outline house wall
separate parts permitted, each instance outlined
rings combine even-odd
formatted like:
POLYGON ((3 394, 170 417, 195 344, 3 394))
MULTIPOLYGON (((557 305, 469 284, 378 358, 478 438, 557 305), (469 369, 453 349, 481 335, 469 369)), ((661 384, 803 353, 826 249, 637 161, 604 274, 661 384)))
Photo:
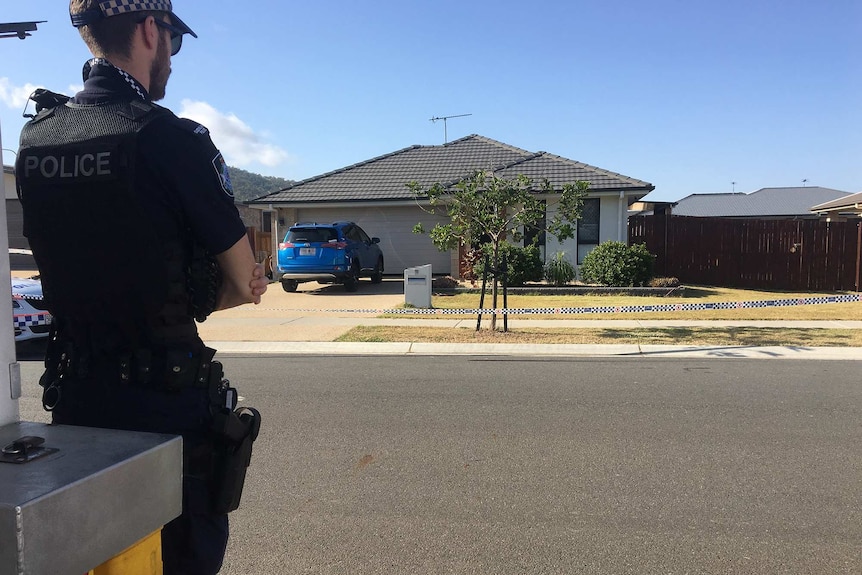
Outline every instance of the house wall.
MULTIPOLYGON (((356 221, 369 235, 380 237, 386 263, 386 274, 399 274, 404 268, 431 263, 434 275, 449 274, 457 277, 459 271, 458 250, 441 253, 433 245, 427 235, 412 234, 412 227, 421 220, 427 232, 438 222, 447 223, 443 216, 431 216, 422 212, 415 206, 344 206, 339 207, 289 208, 273 208, 273 253, 277 253, 277 246, 290 226, 299 221, 324 221, 347 220, 356 221)), ((627 242, 628 199, 615 193, 600 196, 599 221, 599 243, 610 240, 627 242)), ((571 263, 576 264, 578 249, 576 237, 561 243, 548 235, 545 253, 546 260, 559 251, 564 252, 571 263)), ((547 198, 547 209, 549 220, 557 211, 560 199, 552 196, 547 198)))
POLYGON ((263 229, 262 221, 263 211, 241 204, 235 204, 240 217, 246 227, 253 227, 260 231, 263 229))
MULTIPOLYGON (((627 242, 627 199, 609 195, 600 197, 599 238, 599 243, 610 241, 627 242)), ((578 253, 577 236, 559 243, 554 237, 549 235, 546 240, 545 261, 549 260, 558 252, 564 252, 567 260, 576 266, 578 253)), ((559 199, 552 197, 547 199, 547 216, 549 220, 558 213, 559 199)))

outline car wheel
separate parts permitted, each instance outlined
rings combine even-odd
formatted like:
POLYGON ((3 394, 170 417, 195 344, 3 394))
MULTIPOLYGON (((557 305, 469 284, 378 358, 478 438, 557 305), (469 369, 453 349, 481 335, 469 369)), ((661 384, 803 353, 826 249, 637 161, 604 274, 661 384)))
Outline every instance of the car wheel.
POLYGON ((358 267, 355 263, 351 268, 351 272, 350 276, 346 277, 344 281, 344 287, 347 292, 356 292, 358 288, 359 271, 358 267))
POLYGON ((377 263, 371 275, 371 284, 378 284, 382 282, 383 278, 383 264, 382 259, 378 259, 377 263))
POLYGON ((296 292, 298 284, 295 280, 286 279, 281 281, 283 288, 285 292, 296 292))

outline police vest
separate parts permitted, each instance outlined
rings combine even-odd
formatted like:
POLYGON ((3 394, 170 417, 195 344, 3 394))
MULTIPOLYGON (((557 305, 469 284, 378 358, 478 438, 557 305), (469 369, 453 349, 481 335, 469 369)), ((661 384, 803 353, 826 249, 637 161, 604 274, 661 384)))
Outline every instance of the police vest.
POLYGON ((159 238, 135 188, 137 134, 150 123, 171 114, 168 110, 141 100, 96 106, 60 105, 41 112, 23 128, 16 167, 19 195, 23 206, 24 229, 40 271, 46 305, 56 319, 59 331, 82 343, 93 344, 92 338, 121 336, 130 346, 141 346, 194 339, 197 331, 190 313, 187 271, 190 261, 190 243, 180 238, 159 238))

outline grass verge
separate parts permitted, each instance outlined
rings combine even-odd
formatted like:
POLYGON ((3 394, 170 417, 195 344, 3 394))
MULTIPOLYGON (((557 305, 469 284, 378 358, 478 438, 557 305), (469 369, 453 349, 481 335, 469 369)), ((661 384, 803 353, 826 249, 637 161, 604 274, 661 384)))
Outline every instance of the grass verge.
POLYGON ((344 342, 406 342, 542 344, 601 344, 769 346, 824 347, 862 347, 862 330, 828 329, 783 329, 750 327, 629 329, 611 328, 527 328, 511 329, 506 333, 484 329, 478 332, 469 328, 453 328, 389 326, 357 326, 334 341, 344 342))
MULTIPOLYGON (((695 286, 686 288, 684 296, 668 297, 602 295, 513 295, 508 298, 507 305, 509 309, 520 308, 611 307, 642 305, 656 305, 779 300, 843 295, 848 292, 792 292, 737 289, 695 286)), ((862 303, 849 303, 719 310, 628 313, 607 313, 576 316, 580 319, 631 319, 678 320, 862 320, 862 303)), ((439 309, 475 309, 479 307, 479 294, 457 294, 453 295, 435 295, 432 299, 432 307, 439 309)), ((518 315, 518 317, 534 319, 573 319, 575 315, 530 315, 518 315)), ((484 308, 492 308, 490 296, 485 297, 484 308)), ((503 308, 502 296, 497 301, 497 308, 503 308)), ((427 319, 436 316, 421 316, 427 319)), ((458 317, 450 314, 446 318, 458 317)))

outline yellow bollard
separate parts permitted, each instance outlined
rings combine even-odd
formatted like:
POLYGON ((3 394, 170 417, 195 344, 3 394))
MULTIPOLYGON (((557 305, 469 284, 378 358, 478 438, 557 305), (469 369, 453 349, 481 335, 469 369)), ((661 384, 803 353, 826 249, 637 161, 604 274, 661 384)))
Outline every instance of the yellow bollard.
POLYGON ((161 529, 148 536, 108 561, 88 573, 88 575, 163 575, 162 561, 161 529))

